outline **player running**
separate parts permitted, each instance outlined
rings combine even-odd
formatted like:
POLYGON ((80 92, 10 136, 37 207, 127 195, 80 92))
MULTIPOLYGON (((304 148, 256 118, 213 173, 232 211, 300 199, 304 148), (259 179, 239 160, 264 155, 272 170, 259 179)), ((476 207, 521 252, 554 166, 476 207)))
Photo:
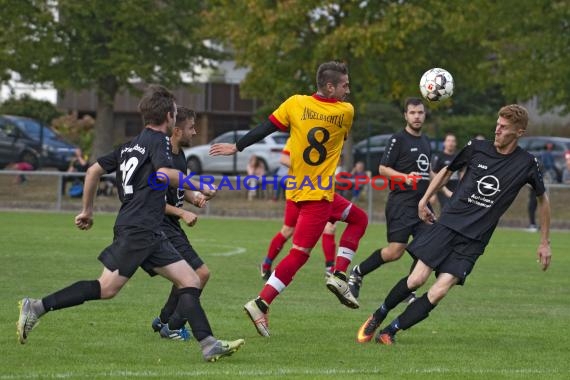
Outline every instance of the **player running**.
POLYGON ((418 205, 418 213, 420 218, 431 225, 428 230, 416 237, 408 246, 408 250, 418 261, 413 271, 394 286, 382 304, 359 329, 356 337, 359 342, 371 341, 375 331, 393 308, 426 282, 432 272, 436 272, 437 280, 428 290, 378 334, 376 338, 378 343, 390 345, 394 342, 396 333, 400 330, 406 330, 428 317, 430 313, 455 285, 463 285, 478 259, 483 253, 501 217, 515 199, 521 188, 528 184, 535 190, 540 209, 541 227, 541 237, 537 252, 538 261, 544 271, 549 267, 551 260, 549 233, 550 221, 550 204, 536 157, 518 147, 518 139, 527 132, 528 114, 525 108, 516 104, 503 107, 499 110, 494 141, 472 139, 448 166, 442 169, 433 180, 418 205), (455 192, 436 223, 434 215, 427 205, 430 197, 443 187, 453 173, 466 168, 455 192))

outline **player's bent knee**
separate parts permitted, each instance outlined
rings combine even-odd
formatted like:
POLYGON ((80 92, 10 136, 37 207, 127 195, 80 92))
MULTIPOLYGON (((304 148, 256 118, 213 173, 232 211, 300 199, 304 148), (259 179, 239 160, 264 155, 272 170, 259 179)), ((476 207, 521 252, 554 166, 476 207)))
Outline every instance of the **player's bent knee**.
POLYGON ((405 252, 405 248, 403 249, 395 248, 391 247, 387 247, 387 248, 382 249, 381 255, 383 260, 386 262, 395 261, 401 258, 405 252))
POLYGON ((101 299, 110 299, 115 297, 119 292, 121 288, 116 286, 108 285, 101 284, 101 299))
POLYGON ((429 289, 428 293, 428 297, 431 303, 436 304, 440 301, 446 296, 453 285, 450 286, 447 284, 436 283, 429 289))
POLYGON ((281 230, 281 233, 286 239, 290 239, 294 232, 294 227, 286 226, 284 225, 281 230))
POLYGON ((201 286, 202 289, 206 284, 210 278, 211 273, 208 268, 204 265, 201 266, 201 267, 196 270, 196 272, 200 280, 201 286))
POLYGON ((407 284, 409 289, 413 289, 414 290, 419 288, 427 281, 427 277, 422 275, 423 274, 415 274, 413 273, 408 276, 407 284))

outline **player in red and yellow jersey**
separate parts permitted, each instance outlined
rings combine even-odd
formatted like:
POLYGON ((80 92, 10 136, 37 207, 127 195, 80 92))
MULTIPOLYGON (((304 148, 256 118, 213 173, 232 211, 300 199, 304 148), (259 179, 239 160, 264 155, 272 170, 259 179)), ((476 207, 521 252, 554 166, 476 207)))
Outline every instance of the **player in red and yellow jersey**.
MULTIPOLYGON (((257 298, 247 303, 244 307, 260 335, 268 337, 269 333, 267 315, 270 304, 289 284, 298 270, 306 263, 324 228, 331 215, 334 196, 334 180, 335 170, 340 157, 344 141, 352 126, 354 107, 344 100, 350 92, 347 65, 334 61, 321 64, 317 71, 317 92, 311 96, 303 95, 294 95, 281 104, 267 119, 243 137, 235 144, 213 144, 210 150, 210 155, 230 155, 242 150, 277 130, 290 131, 290 147, 291 167, 288 175, 295 177, 288 182, 287 199, 292 200, 299 209, 293 240, 293 245, 289 253, 277 266, 257 298)), ((336 294, 343 303, 350 307, 357 308, 358 304, 349 291, 345 273, 338 271, 327 282, 327 287, 336 294)))
MULTIPOLYGON (((332 204, 331 215, 321 237, 323 253, 325 257, 326 275, 327 280, 335 270, 345 272, 350 264, 360 241, 366 230, 368 219, 364 211, 335 192, 332 204), (335 224, 338 220, 348 224, 341 237, 338 251, 335 255, 336 248, 335 239, 335 224)), ((284 244, 294 233, 298 217, 300 203, 287 198, 284 214, 284 223, 281 229, 272 239, 266 256, 260 267, 262 277, 268 281, 272 273, 271 266, 273 261, 280 252, 284 244)), ((291 168, 290 151, 290 139, 288 139, 281 156, 280 163, 285 166, 291 168)), ((344 298, 340 298, 341 302, 345 303, 344 298)), ((354 307, 352 303, 346 306, 354 307)))

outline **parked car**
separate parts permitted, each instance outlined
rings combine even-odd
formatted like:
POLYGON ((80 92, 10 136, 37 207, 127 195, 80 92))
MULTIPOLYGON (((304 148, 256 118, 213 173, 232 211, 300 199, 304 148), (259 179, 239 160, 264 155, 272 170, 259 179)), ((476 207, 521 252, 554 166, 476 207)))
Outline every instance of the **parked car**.
POLYGON ((12 121, 0 116, 0 168, 5 168, 9 163, 25 162, 37 169, 39 162, 39 158, 41 145, 37 142, 26 137, 12 121))
POLYGON ((236 174, 246 172, 247 164, 251 156, 255 155, 259 157, 264 165, 268 174, 273 172, 280 166, 279 161, 282 150, 289 136, 287 133, 276 132, 268 136, 261 141, 253 145, 246 148, 243 152, 238 152, 235 156, 209 156, 209 150, 211 145, 215 143, 234 143, 247 133, 249 130, 240 130, 227 132, 217 137, 208 144, 183 149, 187 160, 187 165, 190 171, 197 174, 208 173, 236 174))
POLYGON ((353 157, 354 163, 360 161, 364 162, 366 170, 371 172, 373 175, 377 175, 380 162, 390 138, 393 134, 381 134, 379 135, 375 135, 361 141, 353 145, 353 157))
POLYGON ((78 147, 68 142, 49 127, 34 119, 19 116, 5 115, 1 115, 1 121, 2 127, 4 133, 0 136, 3 153, 1 153, 4 157, 1 159, 4 163, 21 161, 30 163, 35 169, 39 166, 41 158, 41 165, 45 167, 53 167, 63 171, 67 170, 70 162, 74 156, 75 151, 78 147))
MULTIPOLYGON (((371 136, 353 145, 353 159, 355 163, 359 161, 364 162, 366 170, 371 172, 373 176, 378 174, 379 165, 385 150, 389 143, 390 137, 394 134, 382 134, 371 136), (367 151, 369 156, 367 157, 367 151)), ((443 142, 440 140, 430 139, 432 153, 443 149, 443 142)))
POLYGON ((539 136, 530 136, 526 137, 519 138, 519 146, 536 156, 540 160, 542 155, 547 149, 547 144, 552 144, 551 152, 553 157, 556 168, 556 173, 544 173, 545 177, 545 180, 549 180, 552 182, 561 182, 561 176, 565 167, 565 155, 570 154, 570 138, 561 137, 539 136))

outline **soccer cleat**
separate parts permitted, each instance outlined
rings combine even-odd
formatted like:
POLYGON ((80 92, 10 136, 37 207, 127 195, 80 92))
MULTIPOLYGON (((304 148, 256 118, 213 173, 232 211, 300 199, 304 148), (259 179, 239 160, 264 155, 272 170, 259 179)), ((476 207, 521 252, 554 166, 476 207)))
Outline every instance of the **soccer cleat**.
POLYGON ((330 266, 325 268, 325 280, 329 280, 328 279, 332 274, 333 276, 334 271, 334 267, 330 266))
POLYGON ((271 269, 272 268, 264 269, 263 264, 260 264, 260 270, 261 278, 266 281, 270 278, 272 272, 271 269))
POLYGON ((234 341, 228 341, 218 340, 213 348, 207 353, 203 354, 204 359, 210 362, 214 362, 220 359, 220 358, 230 356, 241 348, 245 343, 244 339, 239 339, 234 341))
POLYGON ((358 274, 355 269, 356 269, 356 265, 351 271, 349 277, 348 283, 350 291, 356 300, 359 296, 359 292, 362 285, 363 276, 358 274))
POLYGON ((156 317, 152 322, 151 326, 154 332, 159 332, 165 325, 166 324, 162 323, 159 317, 156 317))
POLYGON ((160 331, 160 335, 161 337, 173 340, 179 340, 186 341, 191 339, 190 333, 189 333, 187 329, 183 326, 179 329, 175 330, 170 330, 168 324, 163 324, 163 326, 160 331))
POLYGON ((31 331, 39 322, 39 317, 34 311, 32 307, 32 302, 34 300, 26 297, 22 299, 19 303, 19 319, 17 323, 17 333, 20 344, 25 344, 27 340, 28 336, 31 331))
POLYGON ((382 330, 378 335, 376 339, 377 343, 385 345, 393 345, 395 342, 395 337, 394 335, 389 333, 388 331, 382 330))
POLYGON ((363 343, 370 342, 372 339, 376 330, 380 325, 382 321, 375 318, 372 314, 359 329, 357 333, 357 343, 363 343))
POLYGON ((418 297, 417 297, 415 292, 412 292, 406 299, 401 302, 404 304, 408 304, 408 305, 412 303, 417 300, 418 297))
POLYGON ((352 294, 349 289, 348 283, 335 275, 331 275, 328 279, 326 283, 327 288, 334 294, 335 294, 341 303, 350 308, 355 309, 359 308, 359 304, 355 297, 352 294))
POLYGON ((244 309, 246 313, 254 324, 259 334, 264 337, 269 337, 270 335, 268 324, 268 318, 267 314, 262 312, 255 302, 255 300, 251 300, 244 305, 244 309))

